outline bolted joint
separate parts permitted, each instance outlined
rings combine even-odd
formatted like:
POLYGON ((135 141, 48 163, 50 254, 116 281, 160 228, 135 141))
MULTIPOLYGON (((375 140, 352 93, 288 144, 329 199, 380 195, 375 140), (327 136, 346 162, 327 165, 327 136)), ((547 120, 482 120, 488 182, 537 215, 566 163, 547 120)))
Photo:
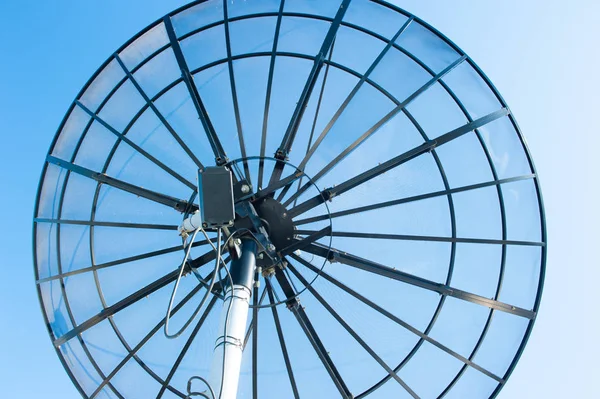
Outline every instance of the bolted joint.
POLYGON ((325 202, 326 201, 331 201, 335 196, 335 195, 331 190, 333 189, 331 188, 324 190, 321 193, 321 195, 325 202))
POLYGON ((227 157, 223 157, 217 156, 215 159, 216 165, 218 166, 222 166, 228 163, 229 163, 229 159, 227 157))
POLYGON ((298 298, 296 297, 295 297, 287 301, 286 302, 286 306, 289 310, 293 311, 298 309, 300 306, 300 302, 298 298))
POLYGON ((282 149, 278 149, 275 154, 274 158, 281 161, 286 161, 289 159, 288 156, 288 152, 282 149))
POLYGON ((336 263, 337 261, 335 254, 333 251, 328 251, 326 258, 330 263, 336 263))

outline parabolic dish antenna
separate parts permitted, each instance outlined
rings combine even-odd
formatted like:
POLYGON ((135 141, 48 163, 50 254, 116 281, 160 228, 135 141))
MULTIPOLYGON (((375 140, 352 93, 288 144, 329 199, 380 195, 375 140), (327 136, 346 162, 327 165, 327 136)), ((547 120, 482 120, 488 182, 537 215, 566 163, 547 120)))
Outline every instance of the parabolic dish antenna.
POLYGON ((542 200, 536 173, 524 140, 506 103, 475 63, 453 43, 417 17, 381 0, 346 0, 211 0, 193 2, 150 25, 108 58, 81 91, 69 109, 50 148, 41 176, 34 221, 35 272, 38 292, 51 339, 67 372, 84 398, 183 398, 187 397, 256 398, 494 398, 509 378, 529 337, 540 303, 546 255, 546 238, 542 200))

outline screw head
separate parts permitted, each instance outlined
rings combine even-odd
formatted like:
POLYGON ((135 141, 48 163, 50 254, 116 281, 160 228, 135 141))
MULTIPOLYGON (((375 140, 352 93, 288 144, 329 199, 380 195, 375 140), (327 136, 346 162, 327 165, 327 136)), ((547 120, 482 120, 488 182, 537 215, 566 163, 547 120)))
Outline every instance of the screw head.
POLYGON ((268 244, 268 250, 272 252, 275 251, 276 248, 275 247, 273 244, 268 244))
POLYGON ((250 186, 246 184, 243 184, 241 187, 241 189, 242 193, 246 194, 250 192, 250 186))

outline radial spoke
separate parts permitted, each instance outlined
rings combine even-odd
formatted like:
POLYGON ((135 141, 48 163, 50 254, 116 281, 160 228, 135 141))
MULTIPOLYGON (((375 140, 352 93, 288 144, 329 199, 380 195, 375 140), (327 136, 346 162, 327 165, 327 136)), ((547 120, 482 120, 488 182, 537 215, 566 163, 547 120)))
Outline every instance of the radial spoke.
POLYGON ((186 153, 199 168, 203 169, 205 167, 187 145, 176 132, 171 125, 162 114, 141 87, 129 69, 125 65, 119 55, 115 53, 114 57, 138 92, 142 97, 148 106, 155 114, 172 136, 186 153))
POLYGON ((114 227, 127 228, 144 229, 167 230, 177 230, 179 226, 173 225, 152 224, 130 223, 117 222, 93 221, 59 219, 34 218, 34 222, 41 223, 50 223, 74 225, 92 226, 103 227, 114 227))
MULTIPOLYGON (((306 154, 311 147, 318 118, 320 111, 329 72, 331 65, 331 60, 333 53, 335 45, 335 40, 330 48, 328 60, 329 61, 326 65, 323 79, 317 103, 316 111, 314 116, 310 134, 307 145, 306 154)), ((277 201, 281 202, 293 184, 290 183, 282 190, 277 199, 277 201)), ((301 187, 302 177, 298 183, 298 189, 301 187)), ((299 169, 303 169, 301 166, 299 169)))
MULTIPOLYGON (((90 397, 93 398, 97 396, 103 388, 122 368, 130 359, 134 357, 137 353, 165 324, 166 318, 164 318, 133 348, 103 381, 90 397)), ((191 290, 173 309, 171 314, 175 315, 201 288, 200 284, 191 290)))
MULTIPOLYGON (((151 283, 113 305, 103 309, 96 315, 85 321, 55 340, 54 345, 58 347, 66 342, 70 339, 96 325, 107 318, 117 313, 158 290, 175 281, 179 275, 179 267, 173 271, 151 283)), ((211 251, 194 260, 189 263, 190 267, 197 268, 216 258, 214 251, 211 251)))
MULTIPOLYGON (((253 320, 254 319, 250 320, 249 326, 246 332, 244 340, 244 344, 243 347, 245 348, 247 345, 250 338, 250 335, 253 331, 254 325, 253 320)), ((262 305, 263 302, 266 296, 266 290, 263 290, 263 291, 260 298, 258 302, 258 306, 262 305)), ((258 311, 260 311, 260 307, 259 306, 258 311)))
MULTIPOLYGON (((470 243, 481 244, 515 245, 526 246, 545 246, 544 242, 521 241, 490 239, 464 238, 448 237, 430 236, 408 235, 394 234, 372 233, 344 232, 336 232, 338 231, 329 233, 332 237, 361 238, 374 239, 400 240, 417 241, 442 242, 470 243)), ((312 235, 317 233, 317 231, 309 230, 296 230, 295 233, 301 235, 312 235)))
MULTIPOLYGON (((291 257, 312 271, 344 291, 378 312, 416 335, 464 363, 468 365, 499 382, 504 383, 503 379, 471 361, 425 334, 420 331, 367 298, 342 283, 338 280, 324 272, 305 260, 293 254, 291 257)), ((299 273, 292 265, 288 265, 291 271, 300 278, 299 273)))
POLYGON ((536 176, 532 174, 530 175, 518 176, 516 177, 482 183, 445 190, 389 201, 383 202, 361 207, 353 208, 346 210, 299 220, 294 222, 296 226, 310 223, 354 214, 383 208, 441 196, 493 186, 499 185, 507 183, 535 178, 536 176))
POLYGON ((278 13, 273 45, 271 54, 270 55, 270 62, 265 101, 265 106, 263 118, 262 135, 261 139, 260 156, 258 178, 258 189, 261 189, 263 181, 264 169, 264 159, 266 152, 266 143, 268 122, 273 80, 276 56, 278 41, 282 19, 283 10, 284 8, 285 0, 281 0, 278 13))
POLYGON ((322 363, 336 387, 339 391, 343 398, 348 399, 354 398, 338 371, 304 310, 295 296, 296 294, 290 284, 288 278, 284 275, 280 269, 276 268, 275 275, 283 291, 287 298, 292 298, 287 301, 288 308, 292 311, 302 329, 322 363))
MULTIPOLYGON (((40 279, 36 281, 37 285, 46 282, 92 271, 110 267, 141 260, 174 252, 181 251, 183 247, 180 245, 162 249, 116 260, 72 271, 63 273, 45 278, 40 279)), ((192 247, 195 247, 207 244, 206 239, 202 241, 193 242, 192 247)), ((211 239, 214 243, 217 239, 211 239)))
POLYGON ((96 315, 80 324, 54 341, 55 347, 58 347, 79 334, 98 324, 100 322, 124 309, 176 280, 179 274, 179 270, 177 269, 170 273, 156 280, 148 285, 109 307, 105 308, 96 315))
POLYGON ((419 399, 419 396, 397 375, 395 371, 384 362, 382 358, 378 356, 374 350, 361 338, 339 314, 334 310, 312 286, 307 280, 290 265, 291 270, 296 276, 307 288, 317 300, 336 320, 363 348, 377 363, 388 372, 389 376, 393 378, 414 398, 419 399))
POLYGON ((412 16, 403 25, 394 36, 387 44, 370 66, 336 112, 335 113, 330 121, 324 129, 298 166, 299 169, 304 170, 308 161, 329 132, 338 119, 362 86, 387 53, 391 49, 398 38, 407 28, 414 19, 412 16))
MULTIPOLYGON (((246 159, 247 155, 239 109, 239 104, 235 80, 232 57, 228 10, 228 0, 223 0, 224 16, 224 29, 225 33, 226 49, 228 60, 228 66, 231 92, 233 103, 234 113, 240 149, 241 157, 246 159)), ((243 165, 246 179, 251 186, 251 176, 247 161, 243 160, 243 165)))
POLYGON ((195 191, 196 186, 153 156, 126 136, 119 132, 113 127, 85 106, 80 101, 76 100, 75 103, 82 109, 92 118, 116 136, 122 141, 129 145, 139 153, 185 185, 195 191))
POLYGON ((285 160, 291 149, 302 118, 321 70, 325 62, 325 59, 334 41, 343 18, 351 0, 343 0, 329 29, 313 64, 313 66, 300 97, 298 101, 287 129, 280 145, 275 155, 278 160, 272 174, 271 178, 271 182, 279 180, 285 164, 281 161, 285 160))
MULTIPOLYGON (((411 103, 415 99, 431 87, 447 74, 461 64, 467 57, 463 56, 439 73, 418 89, 382 118, 336 157, 316 174, 312 178, 313 182, 317 181, 334 168, 340 162, 366 140, 411 103)), ((286 206, 293 200, 297 198, 311 186, 305 185, 286 201, 286 206)), ((307 158, 303 166, 298 166, 301 170, 308 160, 307 158)))
POLYGON ((535 318, 535 312, 514 306, 478 295, 465 291, 454 288, 445 284, 435 282, 386 266, 377 263, 333 248, 329 249, 318 244, 312 244, 304 248, 304 251, 323 257, 333 262, 337 262, 385 277, 438 293, 445 296, 449 296, 490 308, 530 319, 535 318))
POLYGON ((287 247, 279 251, 281 256, 285 256, 294 252, 294 251, 303 249, 307 246, 326 236, 332 235, 332 229, 330 224, 328 226, 318 231, 314 231, 310 233, 307 237, 300 239, 296 239, 287 247))
POLYGON ((304 332, 334 383, 341 394, 344 398, 349 399, 353 397, 338 371, 315 330, 302 307, 298 304, 291 309, 304 332))
POLYGON ((504 116, 508 115, 509 111, 506 107, 501 109, 451 131, 435 139, 426 142, 414 148, 360 174, 334 187, 330 188, 310 199, 289 210, 288 214, 293 217, 301 214, 311 209, 336 196, 344 193, 376 177, 440 146, 460 137, 473 130, 479 128, 504 116))
POLYGON ((198 90, 194 82, 181 48, 180 44, 178 40, 170 17, 166 16, 163 21, 169 38, 172 49, 182 74, 183 79, 202 124, 216 159, 216 163, 220 165, 227 162, 227 156, 216 133, 214 126, 209 118, 208 113, 202 101, 198 90))
POLYGON ((158 394, 157 398, 161 398, 163 394, 168 387, 170 382, 189 349, 200 329, 208 317, 214 306, 219 296, 213 295, 210 301, 207 305, 206 308, 195 327, 192 331, 189 337, 173 365, 158 394))
MULTIPOLYGON (((273 193, 283 187, 291 185, 295 181, 301 178, 304 174, 300 171, 296 171, 296 172, 290 175, 285 178, 271 184, 265 188, 257 192, 254 196, 256 200, 261 199, 268 196, 272 196, 273 193)), ((239 200, 245 199, 244 197, 239 200)))
MULTIPOLYGON (((215 251, 211 249, 210 251, 202 255, 201 256, 190 261, 188 261, 189 266, 194 269, 196 269, 202 266, 207 263, 216 259, 216 255, 215 251)), ((223 252, 227 252, 228 250, 227 248, 223 248, 223 252)), ((227 259, 225 259, 224 262, 227 263, 227 259)))
POLYGON ((268 292, 271 309, 277 333, 288 376, 293 393, 295 399, 299 399, 299 394, 288 353, 280 321, 271 286, 269 281, 265 279, 266 287, 266 291, 268 292))
POLYGON ((198 209, 197 205, 189 203, 187 201, 179 199, 143 188, 123 181, 109 176, 105 174, 96 172, 88 169, 49 155, 46 160, 50 163, 75 173, 94 180, 98 182, 144 198, 170 207, 180 212, 194 211, 198 209))

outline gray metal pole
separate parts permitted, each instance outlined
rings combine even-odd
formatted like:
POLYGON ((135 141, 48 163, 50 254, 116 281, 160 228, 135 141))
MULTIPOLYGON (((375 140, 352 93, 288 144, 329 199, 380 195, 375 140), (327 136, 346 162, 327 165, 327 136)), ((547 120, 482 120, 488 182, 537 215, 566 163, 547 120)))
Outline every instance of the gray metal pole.
POLYGON ((252 292, 258 247, 253 239, 242 239, 240 258, 232 261, 230 272, 233 284, 228 284, 225 293, 225 297, 219 327, 219 333, 213 355, 210 373, 210 384, 214 391, 217 399, 236 399, 243 349, 243 344, 245 336, 249 307, 249 303, 252 292))

